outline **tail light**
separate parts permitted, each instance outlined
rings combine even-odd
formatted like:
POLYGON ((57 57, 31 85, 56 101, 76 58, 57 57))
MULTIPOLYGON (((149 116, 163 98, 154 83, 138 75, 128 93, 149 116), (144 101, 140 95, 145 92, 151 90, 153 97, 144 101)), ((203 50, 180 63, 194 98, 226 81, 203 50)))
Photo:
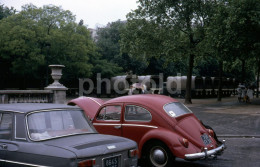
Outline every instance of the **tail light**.
POLYGON ((137 150, 139 149, 131 149, 133 150, 129 150, 128 156, 130 157, 128 158, 134 158, 132 157, 138 156, 139 151, 137 150))
POLYGON ((214 131, 210 129, 207 129, 211 137, 214 137, 214 131))
POLYGON ((187 139, 183 138, 178 140, 180 141, 180 142, 184 147, 188 148, 189 144, 189 141, 187 139))
POLYGON ((92 167, 96 164, 96 160, 94 159, 91 159, 87 160, 81 161, 78 163, 78 167, 92 167))

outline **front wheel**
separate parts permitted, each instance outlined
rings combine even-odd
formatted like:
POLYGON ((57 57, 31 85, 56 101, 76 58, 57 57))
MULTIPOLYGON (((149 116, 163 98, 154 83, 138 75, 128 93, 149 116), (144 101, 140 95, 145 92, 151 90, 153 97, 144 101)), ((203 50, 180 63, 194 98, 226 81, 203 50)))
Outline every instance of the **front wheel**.
POLYGON ((156 142, 152 142, 148 144, 145 150, 144 161, 145 159, 146 166, 153 167, 173 167, 174 162, 175 158, 169 149, 164 143, 157 141, 156 142))

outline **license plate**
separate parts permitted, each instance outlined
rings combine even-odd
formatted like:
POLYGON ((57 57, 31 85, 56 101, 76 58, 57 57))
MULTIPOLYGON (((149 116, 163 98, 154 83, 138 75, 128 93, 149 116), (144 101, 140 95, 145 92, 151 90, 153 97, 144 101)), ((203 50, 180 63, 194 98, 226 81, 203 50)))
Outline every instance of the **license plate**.
POLYGON ((204 145, 208 145, 212 142, 211 141, 208 135, 207 134, 203 134, 201 137, 204 143, 204 145))
POLYGON ((104 167, 119 167, 119 156, 116 156, 114 157, 105 158, 103 161, 104 163, 104 167))

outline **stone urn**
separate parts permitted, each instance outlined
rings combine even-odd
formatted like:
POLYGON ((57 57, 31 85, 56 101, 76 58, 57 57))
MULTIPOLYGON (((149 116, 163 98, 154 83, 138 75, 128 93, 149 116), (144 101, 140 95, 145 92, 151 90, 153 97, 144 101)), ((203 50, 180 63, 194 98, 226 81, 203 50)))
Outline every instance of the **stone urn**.
POLYGON ((52 72, 51 75, 54 81, 53 83, 46 87, 45 86, 45 90, 51 90, 53 93, 53 97, 52 99, 53 103, 65 104, 66 102, 66 92, 68 89, 60 83, 59 82, 62 76, 62 69, 66 66, 62 65, 49 65, 49 68, 50 66, 52 72))
POLYGON ((46 87, 47 89, 52 88, 52 89, 55 88, 62 89, 67 88, 60 83, 59 82, 60 78, 61 80, 62 74, 62 69, 66 66, 62 65, 49 65, 49 68, 50 66, 52 73, 51 72, 52 79, 55 81, 47 87, 46 87))

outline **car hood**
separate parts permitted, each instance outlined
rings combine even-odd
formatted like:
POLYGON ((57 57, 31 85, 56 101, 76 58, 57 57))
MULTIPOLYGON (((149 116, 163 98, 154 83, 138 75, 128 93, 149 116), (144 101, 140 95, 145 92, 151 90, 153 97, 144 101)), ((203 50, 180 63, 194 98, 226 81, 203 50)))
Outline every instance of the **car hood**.
POLYGON ((83 96, 72 100, 68 102, 68 105, 76 105, 80 107, 82 109, 83 109, 86 115, 87 116, 91 119, 93 119, 97 112, 99 108, 99 107, 105 102, 101 99, 90 97, 85 97, 83 96))
POLYGON ((115 136, 98 134, 88 134, 84 135, 78 135, 60 138, 49 140, 44 142, 45 145, 61 148, 75 153, 78 159, 79 158, 90 157, 102 155, 120 151, 132 149, 137 147, 137 145, 134 141, 124 138, 115 136))
POLYGON ((194 144, 195 145, 200 148, 203 147, 211 147, 211 149, 213 145, 214 149, 217 145, 217 144, 214 138, 209 136, 211 135, 209 133, 207 130, 196 117, 194 114, 189 114, 177 120, 178 122, 176 126, 175 127, 176 130, 181 133, 183 137, 184 137, 194 144), (205 145, 201 136, 204 134, 207 134, 209 137, 211 141, 212 142, 208 145, 205 145))

